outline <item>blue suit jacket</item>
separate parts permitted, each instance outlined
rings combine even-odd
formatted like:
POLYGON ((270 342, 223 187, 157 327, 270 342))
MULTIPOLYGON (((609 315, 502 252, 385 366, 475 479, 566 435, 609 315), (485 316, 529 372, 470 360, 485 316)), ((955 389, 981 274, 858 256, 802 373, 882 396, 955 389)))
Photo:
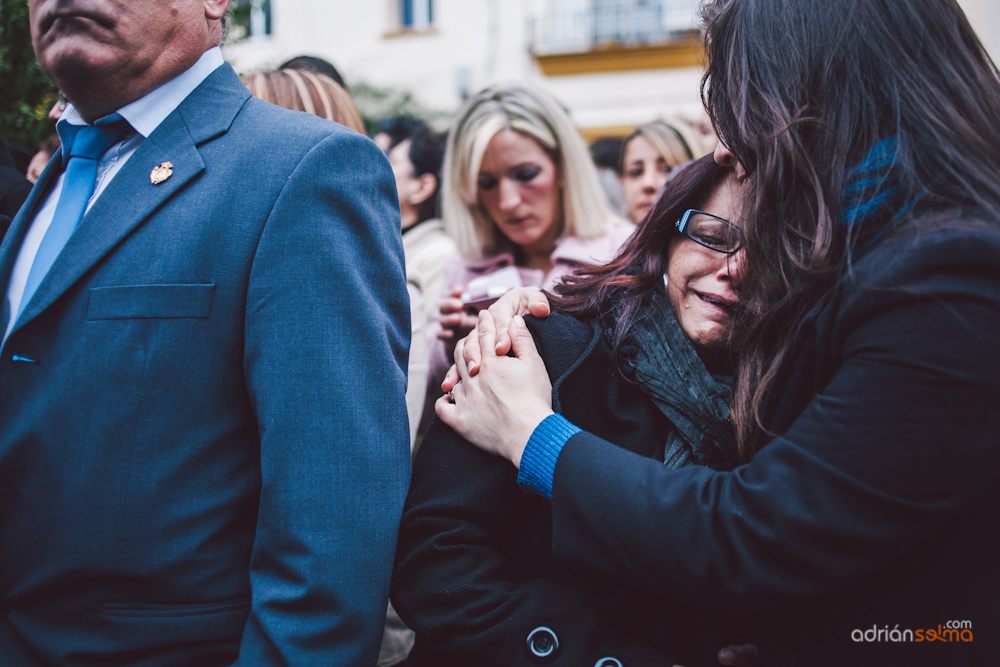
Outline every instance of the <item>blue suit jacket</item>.
MULTIPOLYGON (((3 665, 207 665, 238 664, 373 665, 377 655, 398 522, 409 479, 408 431, 404 395, 410 323, 394 180, 383 154, 367 138, 316 117, 280 109, 252 98, 227 64, 215 71, 149 136, 92 207, 46 277, 3 347, 0 365, 0 655, 3 665), (153 186, 151 169, 170 160, 174 175, 153 186)), ((48 167, 0 248, 0 283, 5 285, 31 216, 61 168, 58 157, 48 167)))

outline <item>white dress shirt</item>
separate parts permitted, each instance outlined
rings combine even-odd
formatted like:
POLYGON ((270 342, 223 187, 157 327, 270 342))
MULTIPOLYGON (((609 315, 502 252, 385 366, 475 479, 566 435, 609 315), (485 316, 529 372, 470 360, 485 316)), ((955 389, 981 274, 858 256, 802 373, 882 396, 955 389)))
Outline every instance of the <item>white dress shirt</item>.
MULTIPOLYGON (((121 108, 118 112, 132 127, 133 133, 110 148, 102 156, 98 165, 96 186, 87 206, 88 211, 115 176, 143 142, 180 104, 197 87, 224 62, 220 47, 214 47, 206 51, 191 68, 142 97, 121 108)), ((24 237, 10 276, 6 296, 6 312, 10 313, 3 341, 8 337, 15 324, 14 316, 18 311, 32 263, 53 218, 64 181, 64 173, 58 176, 47 197, 39 208, 24 237)), ((68 105, 57 125, 57 131, 62 138, 67 125, 87 125, 73 106, 68 105)))

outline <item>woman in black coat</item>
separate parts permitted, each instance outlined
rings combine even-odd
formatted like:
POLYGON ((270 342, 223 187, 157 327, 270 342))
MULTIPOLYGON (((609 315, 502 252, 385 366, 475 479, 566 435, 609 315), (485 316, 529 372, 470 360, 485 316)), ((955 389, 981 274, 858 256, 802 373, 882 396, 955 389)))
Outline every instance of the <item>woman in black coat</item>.
POLYGON ((514 462, 539 495, 552 497, 553 553, 585 570, 674 599, 753 616, 762 663, 772 665, 1000 665, 1000 532, 1000 345, 1000 82, 995 68, 954 0, 719 0, 708 5, 708 106, 722 142, 715 159, 733 166, 745 183, 742 220, 747 261, 739 292, 747 326, 737 327, 738 362, 732 412, 743 449, 757 454, 733 472, 654 466, 594 436, 561 426, 571 437, 541 438, 561 418, 546 413, 545 375, 529 353, 515 360, 495 356, 490 328, 479 322, 486 351, 475 379, 462 362, 455 405, 438 404, 438 413, 471 441, 514 462))
MULTIPOLYGON (((519 489, 515 472, 505 461, 475 449, 442 422, 432 424, 417 458, 401 527, 392 590, 393 605, 418 636, 407 665, 618 665, 671 665, 680 657, 711 663, 719 646, 746 639, 735 628, 721 638, 730 620, 695 623, 703 614, 621 586, 609 579, 582 574, 551 554, 551 515, 547 501, 519 489)), ((742 260, 736 230, 729 222, 735 186, 733 172, 714 163, 710 156, 682 170, 615 262, 583 274, 563 289, 560 312, 528 325, 551 377, 553 406, 571 420, 632 453, 675 468, 694 463, 727 470, 737 463, 734 434, 729 419, 728 332, 742 260)))

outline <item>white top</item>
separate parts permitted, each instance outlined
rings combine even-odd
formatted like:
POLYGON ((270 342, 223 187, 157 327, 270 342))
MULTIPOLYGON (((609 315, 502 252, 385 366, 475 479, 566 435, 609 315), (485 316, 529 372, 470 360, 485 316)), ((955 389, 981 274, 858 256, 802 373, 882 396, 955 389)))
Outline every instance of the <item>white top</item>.
MULTIPOLYGON (((102 156, 98 164, 96 188, 87 205, 87 212, 115 176, 143 142, 180 104, 193 91, 224 62, 220 47, 212 47, 191 68, 142 97, 121 108, 118 112, 131 126, 134 132, 110 148, 102 156)), ((59 175, 46 199, 39 208, 24 237, 11 273, 6 296, 9 319, 3 338, 4 343, 15 325, 14 316, 18 311, 32 263, 43 239, 52 221, 64 181, 64 173, 59 175)), ((73 106, 68 105, 57 125, 57 131, 62 138, 68 125, 87 125, 73 106)))

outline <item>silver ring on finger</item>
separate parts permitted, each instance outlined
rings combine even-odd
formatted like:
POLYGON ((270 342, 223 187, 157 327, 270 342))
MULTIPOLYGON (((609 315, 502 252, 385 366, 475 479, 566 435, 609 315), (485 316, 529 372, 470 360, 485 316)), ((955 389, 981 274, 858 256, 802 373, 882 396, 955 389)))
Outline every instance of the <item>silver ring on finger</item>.
POLYGON ((455 394, 455 389, 457 389, 458 385, 462 383, 460 379, 451 390, 447 393, 449 403, 454 404, 456 403, 455 394))

